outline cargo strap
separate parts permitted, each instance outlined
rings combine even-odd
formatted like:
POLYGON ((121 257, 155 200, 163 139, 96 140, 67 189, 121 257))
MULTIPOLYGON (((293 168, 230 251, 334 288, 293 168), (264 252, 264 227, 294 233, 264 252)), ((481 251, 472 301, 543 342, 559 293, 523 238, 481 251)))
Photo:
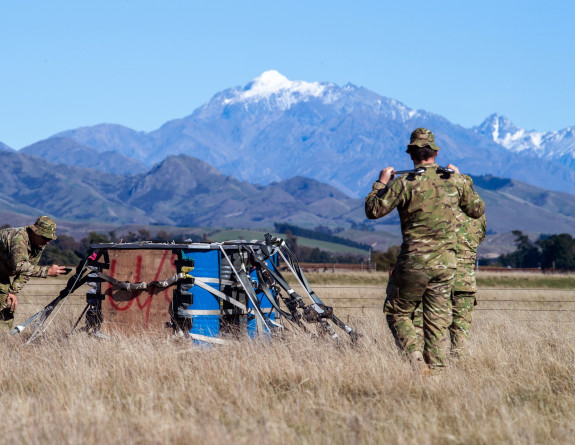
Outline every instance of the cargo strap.
POLYGON ((244 290, 253 307, 253 311, 256 318, 256 327, 258 332, 264 332, 264 329, 271 333, 271 325, 275 324, 265 317, 264 316, 260 309, 260 305, 251 283, 251 279, 247 275, 244 264, 241 265, 240 271, 237 271, 224 249, 220 244, 220 250, 230 266, 244 290))
MULTIPOLYGON (((313 302, 317 305, 321 308, 327 308, 311 288, 304 275, 295 256, 287 247, 282 247, 288 255, 287 259, 282 250, 279 250, 279 254, 284 260, 290 269, 313 302)), ((333 313, 332 309, 330 314, 327 314, 327 318, 331 319, 338 327, 346 332, 354 342, 356 340, 361 336, 346 324, 333 313)))
POLYGON ((120 281, 101 272, 95 267, 88 266, 97 277, 107 282, 120 289, 128 291, 138 291, 147 290, 153 288, 164 289, 177 283, 184 280, 191 280, 193 284, 207 291, 216 297, 236 306, 242 310, 247 311, 246 305, 230 297, 224 293, 214 288, 199 278, 195 277, 188 273, 178 273, 162 281, 140 282, 133 283, 126 281, 120 281))
POLYGON ((255 249, 250 246, 248 249, 256 263, 256 269, 261 290, 262 290, 272 305, 280 315, 297 324, 300 324, 301 315, 297 312, 297 306, 301 307, 305 306, 300 296, 291 288, 278 271, 269 267, 266 263, 267 258, 262 253, 258 253, 255 249), (263 277, 263 272, 267 272, 277 284, 287 292, 289 296, 286 302, 284 299, 286 306, 290 312, 289 313, 281 309, 276 299, 271 294, 267 280, 263 277))
MULTIPOLYGON (((312 305, 306 305, 301 296, 289 285, 275 265, 271 269, 266 263, 266 256, 256 251, 256 249, 250 248, 250 252, 258 267, 266 271, 275 281, 275 282, 287 292, 288 297, 283 300, 290 312, 286 318, 301 327, 305 329, 305 326, 301 323, 301 319, 310 323, 319 323, 325 331, 329 333, 333 338, 338 338, 337 334, 326 319, 332 315, 334 309, 312 300, 312 305), (301 310, 301 315, 298 310, 301 310)), ((282 256, 287 265, 288 264, 280 249, 288 249, 282 242, 277 250, 282 256)), ((276 242, 270 237, 266 236, 266 242, 276 242)), ((260 283, 265 282, 265 280, 260 280, 260 283)), ((275 307, 274 301, 270 300, 274 306, 275 307)), ((291 272, 295 274, 293 268, 291 272)))
POLYGON ((266 234, 266 244, 270 247, 273 245, 278 246, 272 251, 278 253, 307 295, 311 300, 312 304, 306 305, 300 295, 289 285, 275 265, 271 268, 264 262, 267 258, 262 253, 258 253, 254 248, 249 249, 252 255, 261 268, 267 271, 282 288, 287 292, 289 297, 284 302, 290 311, 291 315, 288 319, 294 321, 299 324, 299 319, 302 318, 306 321, 320 323, 326 332, 330 334, 335 340, 339 337, 333 328, 326 320, 331 320, 337 326, 348 334, 354 342, 360 336, 352 328, 347 325, 333 313, 333 308, 326 306, 311 288, 295 256, 285 244, 283 241, 277 238, 273 238, 270 234, 266 234), (300 316, 298 309, 303 310, 300 316))
POLYGON ((120 289, 130 291, 135 291, 146 290, 152 288, 164 289, 184 279, 190 278, 187 274, 179 273, 164 280, 160 281, 151 281, 150 283, 140 282, 132 283, 128 281, 120 281, 101 272, 95 266, 87 266, 91 271, 100 278, 105 281, 120 289))
POLYGON ((210 293, 218 298, 227 302, 245 311, 249 312, 245 305, 237 300, 230 297, 224 293, 210 286, 201 280, 188 274, 186 277, 189 278, 193 278, 194 284, 210 293))

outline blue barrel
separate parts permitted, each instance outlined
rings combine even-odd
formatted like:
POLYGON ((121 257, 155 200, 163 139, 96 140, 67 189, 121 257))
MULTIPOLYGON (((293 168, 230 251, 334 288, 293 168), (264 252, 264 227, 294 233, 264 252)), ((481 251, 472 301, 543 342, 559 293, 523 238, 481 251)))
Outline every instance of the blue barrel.
MULTIPOLYGON (((181 283, 178 287, 178 306, 185 301, 185 318, 191 321, 190 333, 204 336, 215 337, 235 324, 242 331, 247 332, 250 337, 255 337, 269 331, 258 332, 255 314, 248 315, 244 312, 237 312, 237 307, 232 307, 211 293, 196 285, 181 283)), ((190 275, 219 291, 232 297, 232 289, 236 289, 233 293, 233 297, 250 309, 254 307, 252 302, 238 284, 238 279, 228 260, 232 261, 234 268, 238 268, 248 260, 248 254, 244 252, 239 253, 236 246, 225 246, 228 259, 224 257, 218 246, 203 245, 206 247, 197 249, 190 247, 178 251, 177 272, 191 270, 190 275)), ((256 295, 260 309, 266 319, 275 321, 276 314, 271 303, 263 292, 257 292, 256 295)), ((258 283, 257 269, 249 270, 249 276, 252 281, 258 283)), ((271 260, 267 259, 267 265, 272 268, 271 260)))
MULTIPOLYGON (((209 292, 195 285, 194 285, 187 291, 192 293, 192 302, 187 309, 187 313, 192 321, 190 333, 214 337, 218 336, 220 329, 220 300, 209 292)), ((220 254, 219 250, 203 250, 181 249, 181 264, 184 265, 192 261, 194 265, 191 274, 215 289, 220 291, 220 254)), ((181 267, 178 267, 178 271, 181 271, 181 267)))

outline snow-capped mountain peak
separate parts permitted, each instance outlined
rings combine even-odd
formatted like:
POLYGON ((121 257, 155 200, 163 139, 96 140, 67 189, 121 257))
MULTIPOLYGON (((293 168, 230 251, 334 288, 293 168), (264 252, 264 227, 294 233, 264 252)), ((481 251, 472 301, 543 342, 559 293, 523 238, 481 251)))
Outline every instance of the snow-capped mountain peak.
POLYGON ((225 100, 225 104, 230 104, 244 102, 254 102, 275 100, 281 109, 287 109, 297 102, 308 100, 313 97, 321 97, 326 91, 328 84, 318 82, 296 81, 292 81, 277 71, 275 70, 269 70, 264 72, 259 76, 249 83, 242 90, 236 90, 234 96, 225 100))
POLYGON ((489 136, 495 142, 514 152, 519 152, 528 149, 536 151, 541 147, 543 134, 535 131, 528 131, 518 127, 510 121, 504 116, 500 116, 497 114, 492 114, 480 125, 474 129, 477 132, 489 136))
POLYGON ((242 95, 246 99, 252 97, 263 97, 279 93, 283 90, 288 90, 299 93, 304 95, 319 96, 324 92, 325 86, 318 82, 296 81, 291 81, 276 70, 270 70, 263 73, 247 85, 242 95))
POLYGON ((545 159, 553 159, 569 167, 575 166, 575 127, 569 127, 560 131, 546 132, 528 131, 517 126, 503 116, 492 114, 481 124, 472 129, 477 133, 487 136, 495 142, 503 146, 510 151, 515 152, 526 152, 545 159))

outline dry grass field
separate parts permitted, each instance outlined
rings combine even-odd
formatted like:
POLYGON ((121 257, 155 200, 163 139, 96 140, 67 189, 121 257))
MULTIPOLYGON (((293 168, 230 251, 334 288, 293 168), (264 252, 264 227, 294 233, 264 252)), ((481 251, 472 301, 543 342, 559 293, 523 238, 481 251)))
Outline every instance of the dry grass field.
MULTIPOLYGON (((3 409, 2 443, 127 444, 188 443, 389 444, 530 444, 575 443, 575 275, 479 274, 480 287, 471 348, 466 357, 451 361, 443 373, 424 380, 414 374, 397 353, 381 312, 385 273, 309 274, 307 277, 320 297, 337 308, 336 313, 364 335, 356 346, 345 339, 338 344, 327 338, 311 338, 302 334, 290 334, 267 341, 240 340, 224 346, 200 348, 187 341, 169 340, 166 335, 145 334, 100 341, 82 334, 69 335, 72 325, 83 309, 84 296, 81 291, 71 296, 44 336, 26 346, 26 331, 14 338, 4 334, 0 342, 1 378, 0 396, 3 409)), ((46 280, 31 282, 22 296, 17 321, 39 310, 60 288, 46 280)))

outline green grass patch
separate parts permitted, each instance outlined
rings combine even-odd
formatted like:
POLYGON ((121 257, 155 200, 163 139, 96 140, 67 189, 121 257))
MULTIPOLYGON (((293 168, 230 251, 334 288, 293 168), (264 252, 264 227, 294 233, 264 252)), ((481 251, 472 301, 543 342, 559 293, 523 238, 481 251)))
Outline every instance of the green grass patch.
POLYGON ((510 288, 537 288, 560 289, 575 289, 575 275, 571 274, 562 275, 558 274, 555 275, 535 274, 526 273, 506 274, 499 275, 495 274, 482 275, 480 271, 477 277, 477 284, 479 288, 495 287, 510 288))
MULTIPOLYGON (((323 273, 305 273, 305 277, 311 285, 342 285, 351 286, 355 285, 360 286, 382 286, 383 289, 387 285, 388 279, 388 273, 387 272, 345 272, 331 273, 327 272, 323 273)), ((289 273, 285 272, 285 276, 288 277, 289 273)))
MULTIPOLYGON (((255 240, 264 241, 266 233, 270 233, 273 236, 280 238, 285 239, 286 235, 270 231, 258 231, 238 229, 229 229, 211 233, 208 238, 213 241, 224 242, 222 241, 243 239, 248 240, 255 240)), ((346 253, 363 256, 367 257, 367 252, 364 250, 352 247, 334 243, 318 240, 301 237, 297 236, 298 245, 311 248, 317 248, 336 253, 346 253)))
MULTIPOLYGON (((559 275, 528 274, 522 273, 497 275, 490 273, 484 276, 480 271, 477 277, 477 284, 479 288, 518 288, 569 289, 575 290, 575 275, 559 275)), ((308 272, 305 275, 311 285, 347 285, 370 286, 386 286, 388 281, 388 272, 341 272, 333 273, 328 272, 308 272)))
POLYGON ((275 232, 269 231, 259 231, 243 229, 228 229, 210 233, 207 238, 211 241, 222 242, 230 240, 249 240, 247 241, 256 240, 261 241, 265 240, 265 234, 269 233, 273 236, 282 238, 281 236, 275 232))

